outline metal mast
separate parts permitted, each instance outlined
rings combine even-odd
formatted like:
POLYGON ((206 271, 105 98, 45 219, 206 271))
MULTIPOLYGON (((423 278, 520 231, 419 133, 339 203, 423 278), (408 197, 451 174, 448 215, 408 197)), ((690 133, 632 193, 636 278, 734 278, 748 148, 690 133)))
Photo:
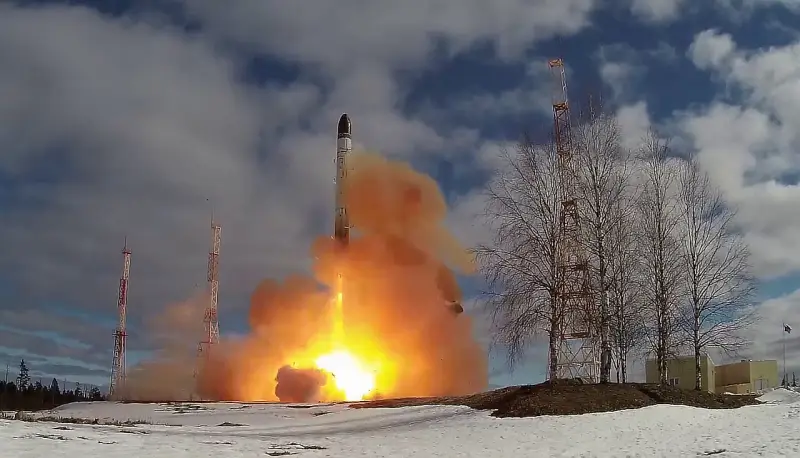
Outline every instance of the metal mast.
POLYGON ((559 177, 561 184, 561 208, 559 217, 558 260, 558 298, 560 302, 558 328, 559 339, 556 374, 549 374, 549 380, 579 378, 587 382, 597 383, 599 375, 599 367, 596 332, 594 324, 594 303, 590 288, 587 256, 581 242, 581 233, 576 184, 576 176, 571 139, 570 118, 565 71, 563 59, 550 59, 549 64, 555 85, 553 100, 554 132, 559 177))
POLYGON ((118 297, 118 325, 114 333, 114 351, 109 394, 112 398, 116 395, 118 390, 124 386, 126 377, 126 338, 127 334, 126 329, 127 293, 130 268, 131 252, 127 247, 127 237, 123 249, 123 267, 122 274, 120 279, 118 297))
POLYGON ((207 278, 208 284, 209 301, 204 314, 204 340, 199 343, 198 350, 198 356, 203 356, 207 359, 211 350, 212 346, 219 342, 218 305, 218 268, 221 240, 221 227, 214 222, 212 217, 212 243, 208 258, 207 278))

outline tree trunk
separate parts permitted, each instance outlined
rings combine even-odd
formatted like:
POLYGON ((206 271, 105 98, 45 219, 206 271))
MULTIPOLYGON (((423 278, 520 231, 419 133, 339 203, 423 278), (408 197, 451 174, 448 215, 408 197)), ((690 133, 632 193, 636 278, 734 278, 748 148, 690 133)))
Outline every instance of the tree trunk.
MULTIPOLYGON (((607 292, 604 287, 601 293, 601 358, 600 383, 608 383, 610 378, 611 366, 611 345, 609 337, 609 318, 608 299, 607 292)), ((601 283, 605 283, 605 279, 601 278, 601 283)), ((603 270, 602 261, 601 259, 601 270, 603 270)))
POLYGON ((627 355, 622 355, 620 365, 621 363, 621 383, 627 383, 627 365, 626 358, 627 360, 627 355))
MULTIPOLYGON (((558 350, 560 331, 560 325, 557 319, 551 320, 551 327, 549 337, 549 350, 548 354, 549 358, 549 373, 550 381, 555 381, 558 377, 558 350)), ((553 300, 558 300, 554 298, 553 300)))
POLYGON ((699 332, 700 328, 700 317, 696 312, 694 318, 693 340, 695 363, 695 390, 701 390, 702 382, 702 376, 700 356, 701 351, 700 344, 699 332))
POLYGON ((700 356, 700 351, 699 347, 695 346, 695 390, 701 390, 702 380, 702 376, 700 356))
POLYGON ((663 304, 658 304, 662 309, 659 318, 658 340, 657 351, 657 358, 659 374, 659 383, 666 386, 668 382, 667 365, 667 339, 666 320, 664 316, 663 304))

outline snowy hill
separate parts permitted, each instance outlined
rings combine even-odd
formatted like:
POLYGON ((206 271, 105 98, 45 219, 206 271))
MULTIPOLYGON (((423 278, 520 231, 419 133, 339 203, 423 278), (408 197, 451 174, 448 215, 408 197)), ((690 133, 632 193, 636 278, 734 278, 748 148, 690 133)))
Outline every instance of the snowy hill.
POLYGON ((800 393, 790 388, 778 388, 768 391, 757 399, 760 401, 771 404, 791 404, 800 402, 800 393))
POLYGON ((0 441, 5 455, 19 457, 63 457, 88 456, 196 458, 207 457, 291 456, 308 457, 450 457, 527 456, 666 457, 712 455, 719 457, 780 456, 800 456, 800 442, 796 434, 800 412, 800 402, 786 394, 800 395, 786 390, 777 390, 765 396, 766 404, 731 410, 709 410, 680 406, 661 405, 618 412, 564 417, 556 416, 515 419, 499 419, 466 407, 426 406, 390 409, 352 409, 343 404, 321 405, 245 404, 232 403, 122 404, 107 402, 70 404, 40 415, 124 421, 141 420, 153 423, 127 427, 40 422, 0 421, 0 441))

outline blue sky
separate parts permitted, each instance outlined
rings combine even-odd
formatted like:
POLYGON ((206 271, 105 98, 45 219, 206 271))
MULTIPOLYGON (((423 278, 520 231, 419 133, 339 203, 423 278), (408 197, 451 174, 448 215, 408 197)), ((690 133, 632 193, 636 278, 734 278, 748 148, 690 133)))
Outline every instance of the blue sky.
MULTIPOLYGON (((359 2, 265 1, 164 0, 160 1, 0 1, 0 169, 0 210, 4 216, 0 262, 0 362, 27 357, 34 374, 102 384, 110 367, 121 244, 127 235, 133 252, 130 297, 130 364, 155 347, 144 325, 169 304, 191 299, 204 284, 210 206, 223 226, 220 303, 222 333, 245 333, 248 296, 260 280, 308 269, 308 241, 330 228, 332 128, 340 112, 352 113, 357 145, 408 161, 438 179, 451 205, 453 230, 468 246, 491 236, 475 217, 481 206, 479 191, 492 172, 497 151, 525 130, 545 132, 550 127, 548 57, 563 57, 567 64, 570 90, 574 99, 599 90, 618 115, 627 142, 633 146, 651 124, 672 137, 676 147, 694 151, 733 204, 740 206, 740 223, 754 254, 754 269, 762 281, 763 321, 754 331, 754 357, 777 357, 780 323, 800 314, 795 309, 800 252, 796 173, 800 170, 796 133, 800 117, 791 107, 800 105, 799 17, 790 0, 719 0, 700 2, 673 0, 555 0, 359 2)), ((492 355, 492 384, 535 382, 543 378, 544 352, 534 344, 527 360, 513 375, 504 370, 502 356, 492 355)), ((479 289, 475 279, 462 278, 462 287, 471 296, 479 289)), ((800 355, 789 362, 800 370, 800 355)))

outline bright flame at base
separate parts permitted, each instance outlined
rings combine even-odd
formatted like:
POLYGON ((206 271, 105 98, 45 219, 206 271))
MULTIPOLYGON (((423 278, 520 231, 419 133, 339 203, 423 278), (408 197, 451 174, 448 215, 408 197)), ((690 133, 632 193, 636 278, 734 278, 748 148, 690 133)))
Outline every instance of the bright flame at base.
POLYGON ((347 350, 343 308, 344 304, 343 282, 341 273, 337 280, 337 292, 334 299, 334 304, 331 342, 333 350, 317 358, 315 362, 317 367, 333 375, 337 389, 343 393, 345 397, 344 401, 356 401, 364 399, 369 393, 375 389, 376 381, 375 375, 363 365, 362 361, 347 350))
POLYGON ((317 367, 331 373, 334 377, 337 388, 343 392, 345 396, 345 401, 356 401, 361 400, 375 388, 375 376, 363 367, 355 357, 345 350, 338 350, 319 357, 316 362, 317 367))

